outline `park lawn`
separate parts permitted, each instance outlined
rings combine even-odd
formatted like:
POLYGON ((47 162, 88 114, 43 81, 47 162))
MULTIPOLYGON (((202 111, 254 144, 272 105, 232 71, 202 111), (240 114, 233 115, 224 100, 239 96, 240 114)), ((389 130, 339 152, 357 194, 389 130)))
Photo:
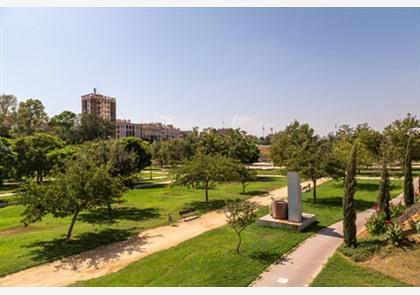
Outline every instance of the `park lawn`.
POLYGON ((286 175, 285 169, 275 168, 271 169, 252 169, 256 171, 257 175, 286 175))
POLYGON ((136 185, 148 184, 152 183, 157 184, 164 182, 171 181, 173 180, 173 177, 169 175, 165 176, 153 176, 153 178, 151 179, 148 177, 141 178, 137 184, 136 185))
POLYGON ((371 269, 359 265, 349 259, 337 251, 328 261, 323 269, 310 285, 313 287, 399 287, 410 286, 410 285, 371 269))
MULTIPOLYGON (((113 205, 114 210, 110 212, 106 209, 99 209, 92 212, 84 212, 80 214, 74 228, 73 235, 73 240, 69 245, 64 245, 64 238, 70 223, 70 217, 62 218, 53 218, 50 214, 41 221, 24 228, 20 222, 24 206, 11 206, 0 209, 0 276, 50 261, 65 257, 109 243, 126 239, 139 231, 167 224, 169 213, 176 221, 179 217, 178 211, 188 208, 196 208, 200 213, 205 213, 204 191, 180 187, 171 187, 167 185, 156 185, 155 187, 130 190, 124 194, 122 203, 113 205)), ((262 194, 279 187, 286 186, 287 179, 265 178, 252 183, 247 188, 248 193, 244 195, 240 194, 242 185, 235 183, 220 185, 209 191, 210 209, 220 208, 226 199, 248 198, 254 195, 262 194)))
MULTIPOLYGON (((251 225, 243 234, 243 251, 241 255, 237 255, 234 251, 236 236, 232 229, 226 226, 207 232, 199 236, 184 242, 175 247, 153 254, 131 264, 118 272, 94 279, 77 283, 76 286, 249 286, 268 266, 300 244, 304 240, 320 229, 342 219, 341 197, 343 193, 342 182, 331 181, 318 187, 318 204, 313 205, 311 192, 303 194, 303 206, 304 212, 317 214, 318 224, 312 226, 306 231, 302 233, 284 229, 276 229, 258 226, 257 222, 251 225)), ((362 210, 370 207, 375 203, 379 180, 359 180, 356 195, 357 210, 362 210)), ((392 196, 398 195, 402 188, 402 181, 392 181, 393 185, 392 196)), ((259 216, 266 214, 268 209, 264 208, 258 211, 259 216)))
POLYGON ((0 197, 3 193, 4 194, 12 193, 17 191, 20 185, 16 183, 2 183, 4 184, 0 184, 0 197))

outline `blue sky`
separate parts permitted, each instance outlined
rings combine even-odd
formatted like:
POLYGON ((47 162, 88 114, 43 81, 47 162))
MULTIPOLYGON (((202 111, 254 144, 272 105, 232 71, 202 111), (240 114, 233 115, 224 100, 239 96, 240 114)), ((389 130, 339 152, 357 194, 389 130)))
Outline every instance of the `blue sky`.
POLYGON ((295 119, 308 123, 321 135, 334 130, 335 125, 367 122, 376 129, 381 129, 395 119, 403 117, 408 111, 420 117, 420 9, 414 8, 207 8, 0 8, 0 93, 14 94, 21 100, 35 97, 42 100, 50 117, 64 110, 80 112, 80 96, 90 92, 95 86, 101 94, 117 97, 117 117, 129 119, 135 122, 163 121, 185 129, 193 127, 239 127, 260 136, 264 124, 267 133, 271 126, 276 132, 295 119))

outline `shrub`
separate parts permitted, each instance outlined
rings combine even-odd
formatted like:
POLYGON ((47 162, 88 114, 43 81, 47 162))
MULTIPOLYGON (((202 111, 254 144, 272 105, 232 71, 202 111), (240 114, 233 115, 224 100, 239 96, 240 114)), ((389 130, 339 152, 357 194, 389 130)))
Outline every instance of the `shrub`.
POLYGON ((382 237, 376 237, 372 238, 362 239, 359 241, 358 246, 354 248, 348 247, 344 244, 339 248, 340 252, 352 260, 356 262, 361 262, 365 261, 369 259, 376 253, 381 250, 381 248, 388 242, 382 237))
POLYGON ((390 209, 391 214, 391 218, 396 218, 398 217, 405 211, 406 207, 403 203, 399 202, 401 203, 395 204, 397 205, 392 205, 390 209))
POLYGON ((411 219, 409 220, 411 221, 409 221, 411 229, 416 231, 417 234, 420 234, 420 220, 415 221, 411 219))
POLYGON ((373 236, 382 234, 386 232, 386 214, 380 211, 376 212, 369 217, 365 225, 367 230, 369 234, 373 236))
POLYGON ((386 233, 389 240, 392 244, 396 245, 400 245, 404 239, 403 230, 403 229, 399 224, 395 223, 390 223, 387 225, 387 229, 386 233))

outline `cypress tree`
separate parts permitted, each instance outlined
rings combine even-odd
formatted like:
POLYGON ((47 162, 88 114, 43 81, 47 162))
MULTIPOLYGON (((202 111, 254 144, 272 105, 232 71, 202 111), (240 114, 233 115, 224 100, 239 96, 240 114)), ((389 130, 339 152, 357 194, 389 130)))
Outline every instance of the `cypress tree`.
POLYGON ((356 247, 356 214, 354 204, 354 195, 356 188, 356 173, 357 169, 356 162, 357 144, 354 144, 351 153, 351 159, 347 167, 344 185, 343 211, 343 226, 344 240, 345 244, 349 247, 356 247))
POLYGON ((412 168, 411 164, 412 158, 412 138, 410 135, 407 145, 404 163, 404 200, 405 204, 407 207, 413 205, 414 201, 414 190, 413 185, 412 168))
POLYGON ((390 220, 390 210, 389 206, 390 198, 390 183, 389 174, 387 168, 387 163, 386 158, 384 155, 382 167, 381 180, 379 188, 378 198, 378 205, 381 211, 385 213, 387 221, 389 218, 390 220))

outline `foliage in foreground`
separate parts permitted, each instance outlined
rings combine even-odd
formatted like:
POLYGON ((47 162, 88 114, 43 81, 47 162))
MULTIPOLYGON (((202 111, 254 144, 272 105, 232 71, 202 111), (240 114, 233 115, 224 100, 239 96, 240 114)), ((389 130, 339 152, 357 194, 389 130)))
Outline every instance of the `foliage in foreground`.
POLYGON ((368 233, 373 236, 378 235, 385 233, 387 224, 386 221, 387 221, 385 213, 382 212, 382 211, 378 211, 374 213, 367 219, 365 226, 368 233))
POLYGON ((351 158, 347 168, 344 186, 343 211, 343 226, 344 240, 345 244, 349 247, 356 247, 357 242, 356 237, 356 213, 354 205, 354 196, 356 189, 356 168, 356 159, 357 145, 355 144, 352 149, 351 158))
POLYGON ((107 166, 97 166, 91 161, 85 157, 80 157, 72 162, 66 172, 58 174, 56 180, 48 184, 39 184, 31 182, 25 185, 25 191, 21 196, 20 201, 25 207, 23 223, 27 225, 41 220, 44 216, 50 213, 55 217, 62 218, 68 216, 73 216, 66 237, 66 242, 70 241, 73 228, 80 211, 91 210, 102 207, 109 207, 121 197, 123 190, 123 186, 119 177, 112 177, 107 166))
POLYGON ((232 201, 228 201, 226 205, 225 212, 229 226, 234 230, 238 237, 238 243, 236 249, 237 254, 240 254, 240 248, 242 241, 241 233, 250 225, 255 221, 256 214, 254 213, 255 208, 250 202, 241 200, 234 200, 232 201))

